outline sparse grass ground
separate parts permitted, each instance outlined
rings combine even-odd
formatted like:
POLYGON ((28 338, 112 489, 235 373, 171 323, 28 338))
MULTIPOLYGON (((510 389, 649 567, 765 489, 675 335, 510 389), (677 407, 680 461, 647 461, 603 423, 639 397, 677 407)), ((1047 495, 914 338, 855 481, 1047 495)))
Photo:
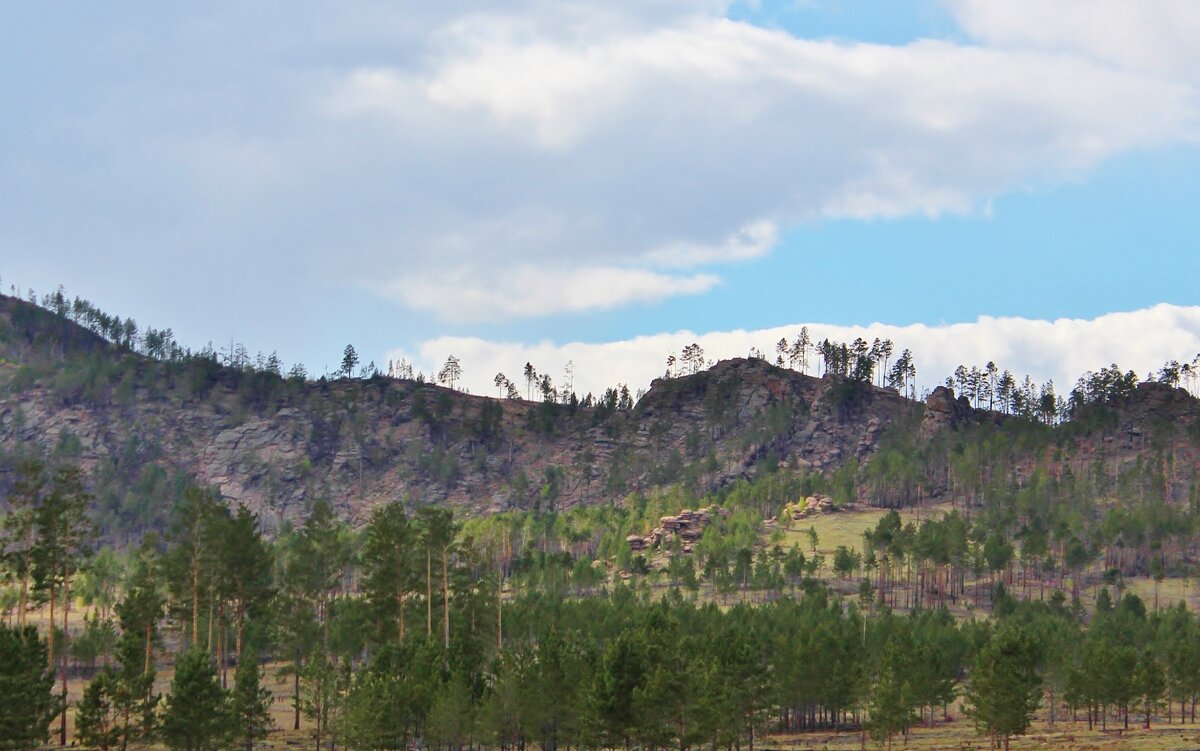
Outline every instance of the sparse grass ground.
MULTIPOLYGON (((1040 719, 1028 735, 1012 740, 1012 749, 1066 749, 1070 751, 1091 751, 1133 749, 1156 751, 1200 749, 1200 725, 1156 723, 1150 730, 1143 730, 1139 723, 1128 731, 1089 731, 1085 723, 1058 722, 1053 731, 1040 719)), ((815 526, 819 539, 817 551, 826 556, 825 579, 850 599, 858 580, 832 580, 830 568, 833 552, 841 545, 861 551, 863 532, 874 527, 887 511, 880 509, 863 509, 825 514, 793 523, 791 529, 783 529, 785 548, 798 543, 807 556, 811 552, 807 529, 815 526)), ((264 684, 274 692, 272 714, 278 729, 260 748, 275 750, 312 748, 311 724, 302 718, 300 730, 292 730, 291 679, 275 679, 279 665, 268 665, 263 667, 264 684)), ((934 728, 914 728, 907 741, 897 736, 892 747, 931 751, 990 748, 989 739, 976 734, 971 722, 952 710, 957 719, 936 724, 934 728)), ((812 749, 848 750, 863 748, 862 736, 857 732, 823 733, 769 736, 756 743, 756 748, 797 750, 812 749)), ((1165 609, 1183 598, 1193 610, 1200 609, 1200 588, 1193 579, 1168 578, 1158 584, 1158 605, 1165 609)), ((767 598, 763 592, 736 592, 719 596, 705 583, 698 594, 702 601, 715 601, 727 606, 740 601, 758 602, 767 598)), ((1123 591, 1137 593, 1151 610, 1154 606, 1155 581, 1144 577, 1125 579, 1123 591)), ((948 504, 899 511, 904 523, 935 517, 951 509, 948 504)), ((169 665, 159 664, 157 691, 166 696, 174 670, 169 665)), ((69 701, 77 701, 89 678, 77 675, 68 681, 69 701)), ((1100 586, 1094 580, 1080 590, 1085 607, 1092 608, 1100 586)), ((969 610, 961 604, 951 609, 957 617, 986 617, 986 610, 969 610)), ((73 608, 70 619, 72 632, 83 629, 84 608, 73 608)), ((45 630, 48 613, 46 607, 30 612, 30 621, 45 630)), ((68 718, 68 744, 74 741, 73 707, 68 718)), ((655 557, 655 567, 666 566, 665 554, 655 557)), ((865 748, 878 748, 868 739, 865 748)), ((1054 588, 1047 585, 1046 596, 1054 588)), ((233 680, 232 668, 227 678, 233 680)))
MULTIPOLYGON (((1159 724, 1148 730, 1138 727, 1125 731, 1111 730, 1106 733, 1099 730, 1088 731, 1086 723, 1057 723, 1052 732, 1044 722, 1037 722, 1028 735, 1012 738, 1010 747, 1016 751, 1032 749, 1063 749, 1067 751, 1118 751, 1137 749, 1152 751, 1177 751, 1200 748, 1200 726, 1159 724)), ((968 749, 987 749, 992 748, 989 737, 977 735, 969 721, 960 719, 951 722, 938 724, 933 728, 915 728, 906 740, 898 736, 893 741, 893 749, 907 748, 922 751, 944 751, 968 749)), ((769 737, 761 742, 761 749, 784 749, 799 751, 811 749, 828 749, 832 751, 847 751, 864 748, 861 733, 823 733, 769 737)), ((866 747, 870 750, 879 747, 867 738, 866 747)))
MULTIPOLYGON (((798 543, 807 556, 811 549, 807 532, 811 526, 816 529, 818 536, 817 551, 829 558, 840 545, 853 550, 862 551, 863 533, 875 527, 881 518, 887 514, 887 509, 867 508, 858 510, 830 513, 791 522, 791 529, 783 529, 785 539, 784 546, 789 547, 798 543)), ((908 508, 899 511, 903 524, 938 517, 952 508, 949 504, 939 504, 912 509, 908 508)), ((781 520, 781 529, 785 522, 781 520)))

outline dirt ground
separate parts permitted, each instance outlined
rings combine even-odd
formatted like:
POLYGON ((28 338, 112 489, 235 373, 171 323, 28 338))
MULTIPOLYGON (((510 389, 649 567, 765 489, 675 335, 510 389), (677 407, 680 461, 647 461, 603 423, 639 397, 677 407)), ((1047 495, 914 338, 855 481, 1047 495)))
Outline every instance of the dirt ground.
MULTIPOLYGON (((1044 722, 1037 722, 1028 735, 1013 738, 1010 743, 1013 751, 1032 749, 1062 749, 1066 751, 1118 751, 1128 749, 1145 749, 1151 751, 1176 751, 1200 749, 1200 725, 1158 724, 1148 730, 1132 726, 1129 731, 1110 730, 1106 733, 1099 730, 1089 731, 1085 723, 1058 722, 1052 732, 1044 722)), ((898 736, 892 742, 893 749, 912 749, 920 751, 960 751, 964 749, 991 749, 990 738, 976 734, 969 721, 957 720, 930 728, 915 728, 906 740, 898 736)), ((766 751, 777 749, 791 751, 805 751, 809 749, 828 749, 832 751, 850 751, 864 748, 861 733, 843 733, 839 734, 810 734, 768 737, 755 747, 766 751)), ((865 748, 874 749, 879 747, 867 738, 865 748)))

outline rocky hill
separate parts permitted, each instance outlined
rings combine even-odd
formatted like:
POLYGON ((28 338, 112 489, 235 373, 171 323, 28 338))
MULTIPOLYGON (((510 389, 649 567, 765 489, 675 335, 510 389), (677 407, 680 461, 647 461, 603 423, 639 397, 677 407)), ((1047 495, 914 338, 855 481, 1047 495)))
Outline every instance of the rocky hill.
MULTIPOLYGON (((268 373, 222 367, 209 358, 162 362, 122 349, 66 319, 19 300, 0 297, 0 491, 11 482, 12 469, 23 456, 55 456, 79 463, 91 473, 102 512, 133 527, 160 524, 170 499, 189 479, 217 487, 230 502, 246 503, 270 523, 301 517, 319 496, 331 500, 347 517, 361 520, 374 505, 395 499, 451 505, 473 513, 613 502, 634 491, 679 484, 701 493, 770 471, 847 474, 850 492, 866 503, 911 500, 956 492, 954 456, 968 443, 1007 430, 1012 418, 972 408, 943 387, 919 404, 893 391, 833 378, 814 378, 756 360, 734 359, 690 376, 655 381, 641 401, 626 410, 604 399, 589 406, 485 398, 413 381, 386 378, 298 381, 268 373), (917 474, 899 480, 871 467, 879 454, 919 457, 917 474)), ((1013 471, 1024 476, 1044 466, 1054 473, 1090 471, 1120 474, 1120 467, 1166 461, 1167 493, 1181 498, 1194 489, 1198 463, 1198 400, 1162 384, 1144 384, 1125 402, 1077 424, 1033 430, 1043 438, 1010 449, 1013 471)))

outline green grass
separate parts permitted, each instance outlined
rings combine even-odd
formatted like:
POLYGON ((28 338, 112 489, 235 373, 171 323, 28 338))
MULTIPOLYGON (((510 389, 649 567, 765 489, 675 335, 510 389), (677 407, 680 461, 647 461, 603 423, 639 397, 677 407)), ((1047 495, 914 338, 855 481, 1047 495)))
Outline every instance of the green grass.
MULTIPOLYGON (((811 526, 816 529, 818 536, 817 551, 829 556, 840 546, 862 552, 863 532, 874 528, 887 511, 873 508, 861 510, 831 513, 792 522, 792 528, 784 530, 784 548, 790 547, 795 542, 807 554, 811 549, 807 531, 811 526)), ((916 510, 910 509, 900 510, 900 516, 904 523, 929 518, 936 518, 951 508, 948 504, 928 506, 916 510)))

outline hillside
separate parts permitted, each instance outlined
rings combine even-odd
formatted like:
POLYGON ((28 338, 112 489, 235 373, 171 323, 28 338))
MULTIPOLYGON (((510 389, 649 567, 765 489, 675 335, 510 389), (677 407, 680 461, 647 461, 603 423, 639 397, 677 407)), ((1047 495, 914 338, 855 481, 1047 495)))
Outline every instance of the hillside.
POLYGON ((305 381, 221 366, 214 359, 154 360, 123 349, 60 316, 14 298, 2 297, 0 307, 0 484, 11 482, 12 468, 21 457, 52 454, 81 464, 92 476, 103 515, 130 528, 154 527, 188 478, 217 488, 232 503, 245 503, 271 524, 302 517, 317 497, 328 498, 347 519, 362 520, 371 508, 388 500, 448 504, 468 513, 612 503, 631 492, 679 484, 701 494, 773 471, 809 474, 834 487, 841 499, 891 505, 979 492, 999 474, 1023 479, 1040 469, 1055 477, 1088 476, 1097 491, 1159 488, 1169 501, 1195 494, 1199 404, 1184 391, 1155 383, 1142 384, 1121 403, 1097 408, 1054 429, 971 407, 942 387, 919 404, 893 391, 836 378, 814 378, 758 360, 732 359, 690 376, 655 381, 640 402, 625 410, 610 398, 588 407, 469 395, 426 383, 387 378, 305 381), (1140 474, 1132 487, 1127 480, 1130 467, 1140 474))

